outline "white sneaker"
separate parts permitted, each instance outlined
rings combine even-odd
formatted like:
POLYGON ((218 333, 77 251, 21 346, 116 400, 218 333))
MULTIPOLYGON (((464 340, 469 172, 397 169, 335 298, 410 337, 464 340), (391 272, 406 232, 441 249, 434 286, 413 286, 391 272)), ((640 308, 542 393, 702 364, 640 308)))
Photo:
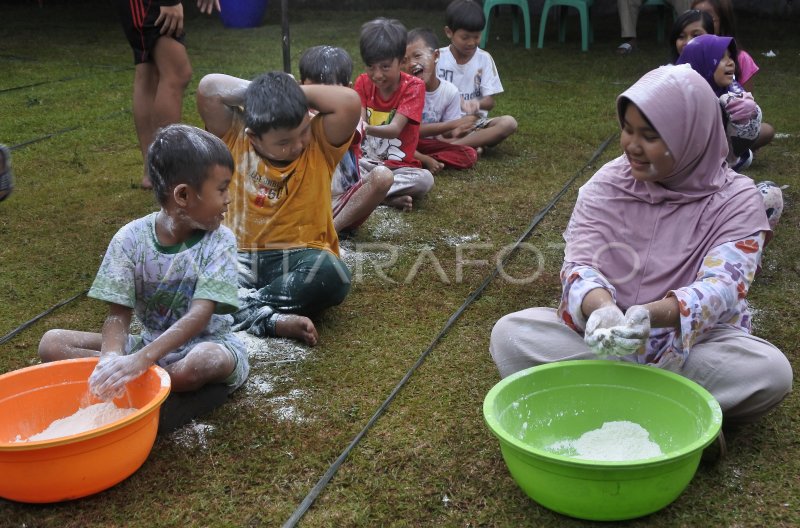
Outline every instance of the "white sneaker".
POLYGON ((731 167, 733 171, 739 172, 745 170, 751 166, 754 157, 753 152, 748 148, 747 151, 739 157, 735 163, 731 167))

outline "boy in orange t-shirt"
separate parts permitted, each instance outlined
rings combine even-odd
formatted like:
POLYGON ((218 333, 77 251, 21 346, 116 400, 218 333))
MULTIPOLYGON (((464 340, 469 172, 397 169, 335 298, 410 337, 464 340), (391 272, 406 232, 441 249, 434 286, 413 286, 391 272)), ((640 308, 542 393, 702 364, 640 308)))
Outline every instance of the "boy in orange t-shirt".
POLYGON ((223 139, 233 154, 235 171, 230 190, 231 200, 226 222, 237 237, 240 286, 249 292, 239 300, 243 308, 234 315, 237 330, 246 330, 253 335, 290 337, 315 345, 319 336, 308 315, 343 302, 350 288, 350 272, 339 258, 338 236, 334 228, 331 209, 331 180, 333 171, 348 148, 360 116, 360 99, 354 91, 346 87, 322 85, 299 86, 289 74, 271 71, 250 81, 220 74, 209 74, 200 81, 197 94, 198 108, 208 130, 223 139), (318 110, 316 117, 309 116, 308 107, 318 110))

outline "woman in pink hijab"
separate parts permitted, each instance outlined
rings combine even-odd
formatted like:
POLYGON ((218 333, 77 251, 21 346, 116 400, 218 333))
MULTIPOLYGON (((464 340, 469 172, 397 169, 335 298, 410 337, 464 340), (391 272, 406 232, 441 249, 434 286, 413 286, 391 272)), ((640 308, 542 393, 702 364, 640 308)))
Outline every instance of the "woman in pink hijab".
POLYGON ((704 78, 687 66, 665 66, 649 72, 617 98, 623 155, 604 165, 579 191, 577 202, 564 235, 566 246, 561 276, 563 290, 559 308, 533 308, 506 315, 495 324, 490 341, 490 352, 503 378, 524 368, 561 360, 606 358, 649 364, 679 373, 707 388, 719 402, 727 423, 755 420, 780 402, 791 389, 793 370, 780 349, 750 333, 751 316, 745 298, 761 260, 762 248, 771 235, 763 201, 751 179, 731 171, 726 162, 728 147, 717 98, 704 78))

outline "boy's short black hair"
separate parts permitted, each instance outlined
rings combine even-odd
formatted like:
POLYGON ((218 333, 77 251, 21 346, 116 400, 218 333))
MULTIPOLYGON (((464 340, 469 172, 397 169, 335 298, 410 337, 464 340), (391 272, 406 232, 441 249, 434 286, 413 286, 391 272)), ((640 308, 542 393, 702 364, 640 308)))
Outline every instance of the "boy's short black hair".
POLYGON ((433 31, 427 28, 414 28, 408 32, 407 43, 408 45, 418 40, 422 40, 430 49, 436 50, 440 47, 438 39, 433 31))
POLYGON ((353 63, 351 57, 343 48, 326 45, 310 47, 302 53, 299 62, 299 69, 301 82, 309 81, 315 84, 337 85, 348 86, 352 81, 353 63))
POLYGON ((184 124, 172 124, 160 129, 148 149, 147 156, 147 168, 156 198, 161 205, 166 205, 172 189, 180 184, 187 184, 199 192, 212 167, 219 165, 234 171, 234 162, 228 147, 216 136, 204 130, 184 124))
POLYGON ((407 31, 404 25, 397 20, 380 17, 362 25, 360 37, 360 52, 363 62, 368 66, 384 60, 393 59, 403 60, 405 56, 407 37, 407 31))
POLYGON ((484 31, 486 21, 483 8, 480 4, 473 0, 453 0, 446 9, 445 16, 446 25, 450 30, 454 32, 460 29, 470 32, 484 31))
POLYGON ((259 136, 273 129, 294 129, 302 123, 308 111, 307 101, 305 95, 293 77, 286 73, 278 71, 273 71, 261 75, 252 80, 245 93, 245 106, 244 110, 245 126, 253 133, 259 136))

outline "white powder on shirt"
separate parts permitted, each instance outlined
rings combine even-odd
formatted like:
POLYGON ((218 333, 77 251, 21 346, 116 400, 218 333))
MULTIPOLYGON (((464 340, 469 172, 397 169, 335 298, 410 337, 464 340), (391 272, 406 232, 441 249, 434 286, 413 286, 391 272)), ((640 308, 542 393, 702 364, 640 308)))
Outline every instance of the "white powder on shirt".
POLYGON ((568 451, 567 456, 580 459, 604 461, 627 461, 644 459, 659 456, 663 454, 659 445, 649 439, 649 432, 638 424, 627 421, 613 421, 604 423, 601 428, 586 432, 576 440, 562 440, 548 446, 549 450, 556 452, 568 451))
POLYGON ((46 440, 78 434, 103 426, 134 413, 138 409, 132 408, 118 408, 111 402, 103 402, 80 409, 71 415, 54 421, 42 432, 32 435, 26 440, 17 437, 17 441, 35 441, 46 440))

